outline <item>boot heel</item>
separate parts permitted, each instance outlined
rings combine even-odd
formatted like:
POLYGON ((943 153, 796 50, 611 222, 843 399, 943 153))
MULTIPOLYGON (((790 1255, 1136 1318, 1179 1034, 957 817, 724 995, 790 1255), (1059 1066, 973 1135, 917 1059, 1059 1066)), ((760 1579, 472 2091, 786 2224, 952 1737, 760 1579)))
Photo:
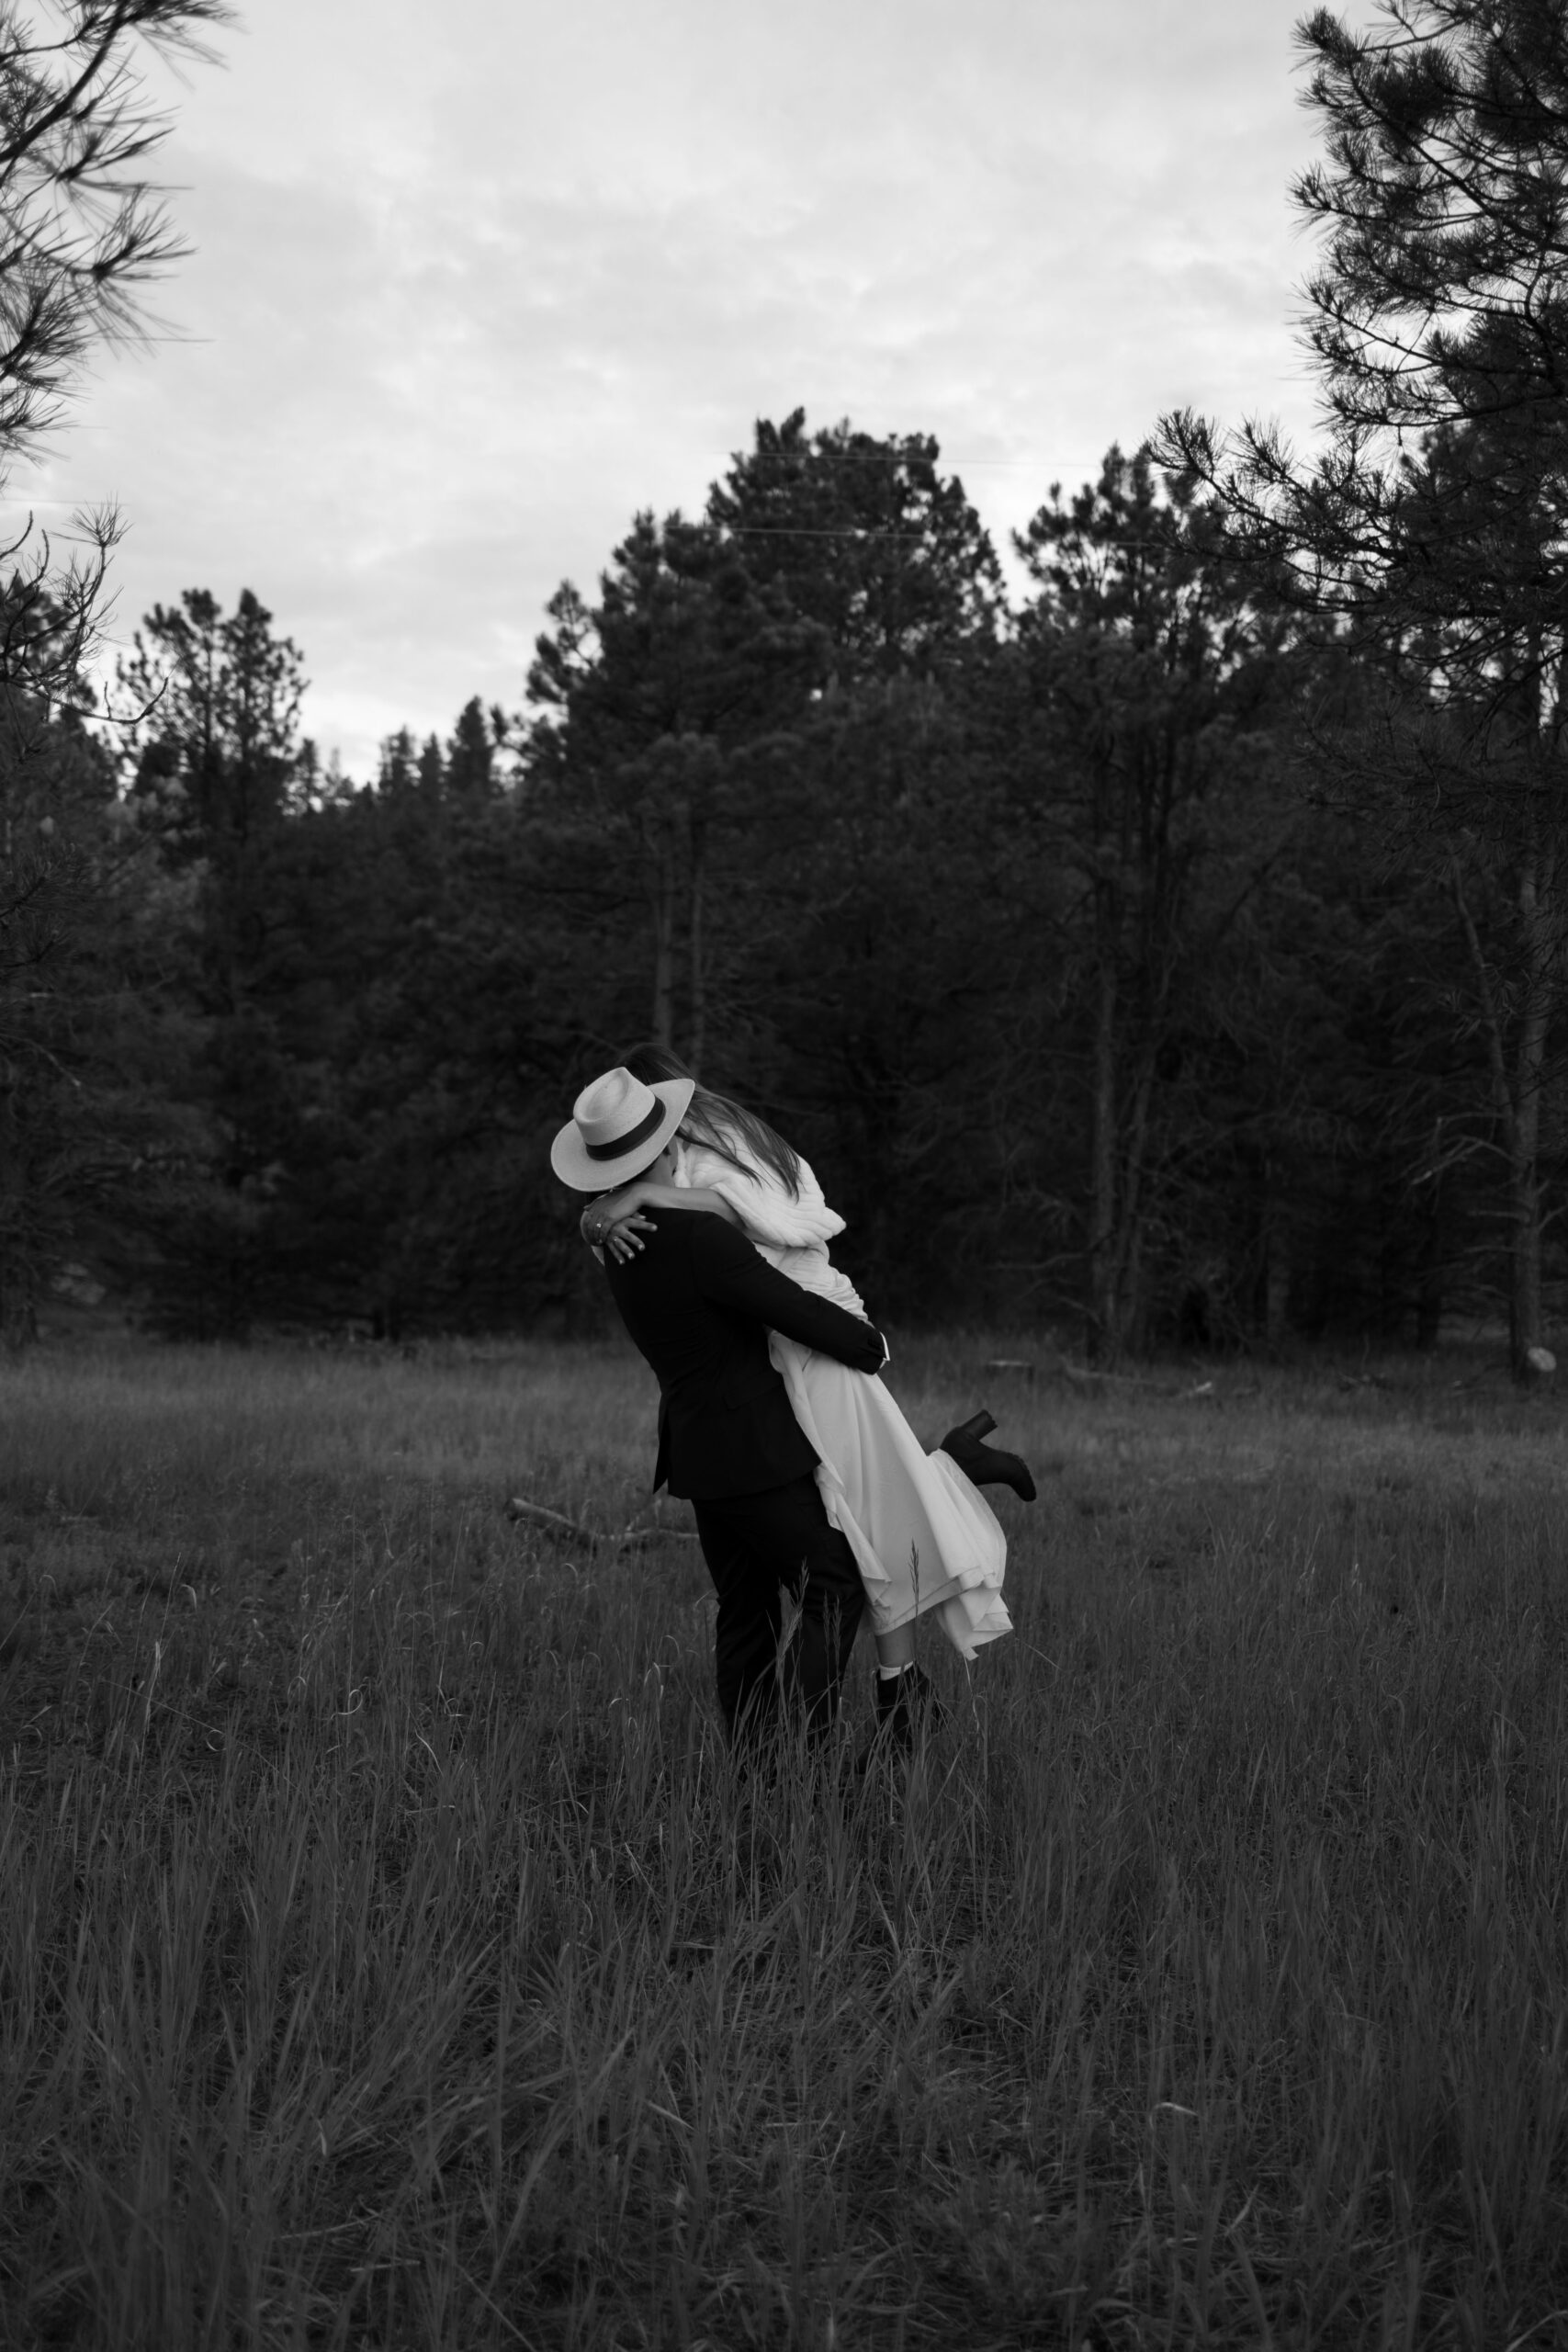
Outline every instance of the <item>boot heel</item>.
POLYGON ((1036 1499, 1036 1486, 1024 1462, 1014 1453, 987 1446, 982 1441, 982 1432, 997 1426, 989 1413, 982 1409, 968 1422, 948 1432, 940 1450, 944 1451, 976 1487, 1005 1483, 1026 1503, 1036 1499))

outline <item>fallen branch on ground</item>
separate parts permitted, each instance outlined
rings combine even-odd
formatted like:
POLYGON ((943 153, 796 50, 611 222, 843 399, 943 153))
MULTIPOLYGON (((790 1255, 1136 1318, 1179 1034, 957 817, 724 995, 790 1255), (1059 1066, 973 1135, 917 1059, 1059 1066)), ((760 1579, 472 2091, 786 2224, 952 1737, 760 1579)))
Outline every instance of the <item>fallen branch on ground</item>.
POLYGON ((1170 1394, 1168 1384, 1156 1377, 1077 1365, 1065 1357, 1058 1357, 1051 1368, 1068 1380, 1083 1385, 1109 1383, 1161 1390, 1170 1394))
POLYGON ((695 1531, 660 1526, 639 1526, 634 1521, 618 1532, 598 1531, 526 1498, 513 1496, 505 1505, 506 1517, 515 1524, 521 1520, 595 1547, 629 1548, 664 1539, 693 1543, 699 1540, 695 1531))

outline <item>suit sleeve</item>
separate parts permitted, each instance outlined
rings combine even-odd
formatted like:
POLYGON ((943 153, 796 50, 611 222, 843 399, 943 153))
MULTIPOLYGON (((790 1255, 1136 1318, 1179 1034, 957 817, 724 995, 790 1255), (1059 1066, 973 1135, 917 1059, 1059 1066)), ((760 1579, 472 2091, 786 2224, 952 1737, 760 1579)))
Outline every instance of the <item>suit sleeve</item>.
POLYGON ((703 1216, 694 1242, 694 1261, 700 1288, 710 1300, 755 1320, 811 1349, 827 1354, 858 1371, 875 1374, 887 1358, 882 1333, 858 1317, 809 1292, 773 1269, 738 1231, 718 1216, 703 1216))

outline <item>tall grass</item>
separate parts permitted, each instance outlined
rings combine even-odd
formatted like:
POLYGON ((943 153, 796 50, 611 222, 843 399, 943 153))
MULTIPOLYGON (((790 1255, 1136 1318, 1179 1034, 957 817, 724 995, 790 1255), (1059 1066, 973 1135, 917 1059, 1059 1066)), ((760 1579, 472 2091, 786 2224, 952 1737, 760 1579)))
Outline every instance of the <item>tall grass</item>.
MULTIPOLYGON (((403 1363, 157 1352, 39 1362, 0 1373, 6 1607, 0 1613, 0 2340, 24 2346, 1541 2346, 1568 2342, 1568 1778, 1564 1464, 1554 1407, 1271 1382, 1255 1395, 1019 1399, 1004 1433, 1059 1473, 1034 1515, 1009 1508, 1015 1634, 973 1669, 925 1652, 957 1718, 910 1770, 852 1771, 870 1711, 858 1684, 841 1747, 737 1786, 715 1735, 706 1577, 673 1522, 626 1550, 514 1532, 501 1508, 512 1487, 609 1532, 643 1509, 651 1416, 643 1375, 618 1351, 538 1351, 403 1363)), ((964 1352, 912 1351, 903 1391, 931 1436, 973 1401, 964 1352)))

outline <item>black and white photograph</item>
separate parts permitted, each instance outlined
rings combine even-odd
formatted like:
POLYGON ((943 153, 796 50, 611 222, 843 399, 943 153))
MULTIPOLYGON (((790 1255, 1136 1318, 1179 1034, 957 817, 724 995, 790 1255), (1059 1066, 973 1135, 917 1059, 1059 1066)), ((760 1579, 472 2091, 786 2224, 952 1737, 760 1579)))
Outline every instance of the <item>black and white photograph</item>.
POLYGON ((1568 2352, 1568 0, 0 0, 0 2346, 51 2352, 1568 2352))

